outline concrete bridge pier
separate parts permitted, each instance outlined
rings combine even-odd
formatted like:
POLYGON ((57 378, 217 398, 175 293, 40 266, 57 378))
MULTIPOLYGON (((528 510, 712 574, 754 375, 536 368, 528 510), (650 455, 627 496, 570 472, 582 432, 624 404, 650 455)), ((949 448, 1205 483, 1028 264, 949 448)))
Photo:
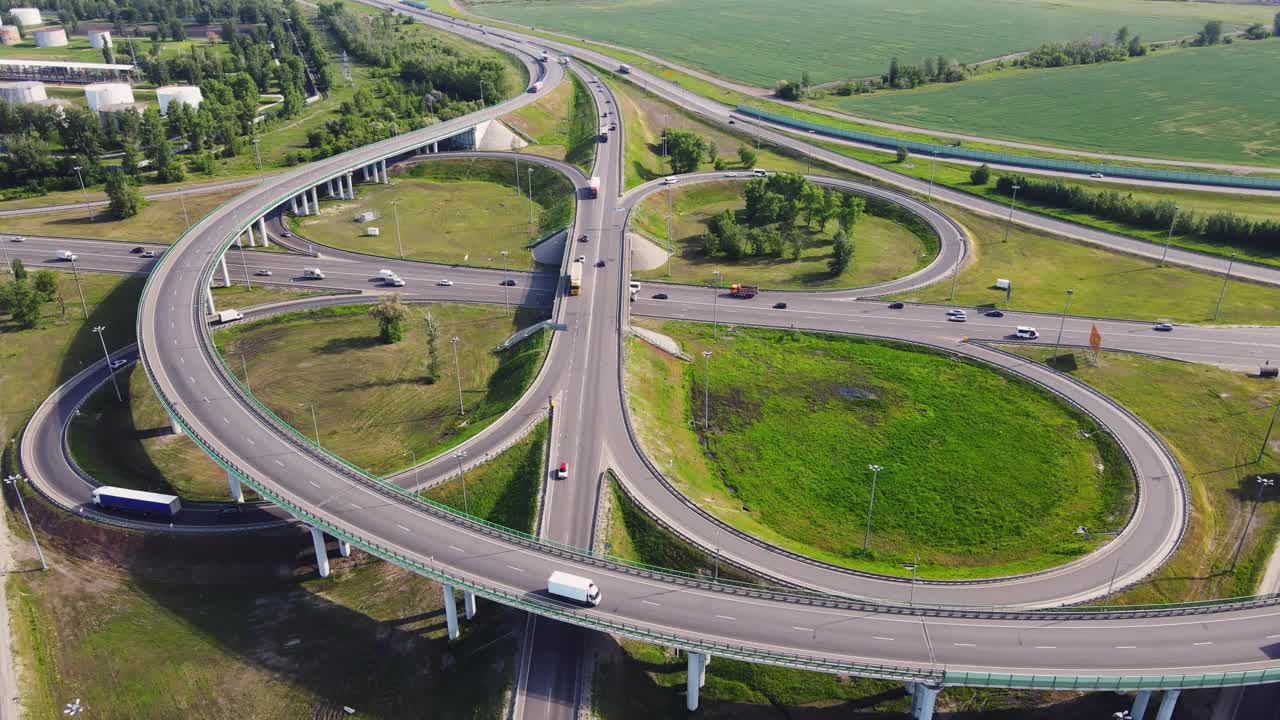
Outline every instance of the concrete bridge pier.
POLYGON ((699 705, 699 692, 705 681, 705 668, 707 657, 705 653, 693 652, 687 652, 687 681, 686 685, 687 703, 687 710, 691 712, 696 711, 699 705))
POLYGON ((178 422, 175 416, 171 414, 169 416, 171 433, 175 435, 185 435, 184 431, 182 427, 178 422))
POLYGON ((352 551, 351 544, 347 541, 339 539, 338 544, 339 553, 341 557, 346 558, 350 557, 352 551))
POLYGON ((912 716, 915 720, 932 720, 936 699, 942 688, 941 686, 931 686, 915 682, 913 695, 912 716))
POLYGON ((227 475, 230 493, 233 502, 238 503, 244 503, 244 498, 242 488, 239 479, 235 474, 228 470, 227 475))
POLYGON ((361 166, 362 178, 362 182, 367 182, 370 180, 369 171, 369 166, 361 166))
POLYGON ((247 226, 246 231, 250 247, 253 248, 257 246, 254 232, 252 222, 247 226))
POLYGON ((326 187, 327 197, 331 198, 335 198, 335 188, 334 179, 332 178, 326 181, 326 187))
POLYGON ((383 184, 389 184, 389 177, 387 169, 386 158, 380 161, 382 180, 383 184))
POLYGON ((291 212, 296 216, 299 212, 297 198, 298 197, 294 196, 290 198, 290 204, 291 212))
POLYGON ((464 604, 465 616, 468 621, 474 618, 476 614, 476 602, 474 593, 470 591, 464 591, 464 604))
POLYGON ((214 296, 212 295, 211 288, 207 287, 206 290, 206 301, 208 309, 208 314, 213 315, 217 313, 216 307, 214 301, 214 296))
POLYGON ((313 542, 314 549, 320 577, 327 577, 330 573, 330 569, 324 533, 318 528, 311 526, 309 528, 313 542))
POLYGON ((346 175, 347 190, 346 199, 351 200, 355 199, 353 172, 348 172, 346 175))
POLYGON ((434 142, 432 142, 431 147, 431 152, 433 153, 437 153, 439 152, 438 147, 438 141, 434 142))
POLYGON ((231 280, 230 280, 228 267, 226 259, 226 253, 224 252, 220 258, 220 264, 223 281, 223 287, 231 287, 231 280))
POLYGON ((1131 711, 1132 720, 1144 720, 1146 711, 1150 700, 1151 694, 1151 690, 1139 690, 1135 695, 1134 702, 1131 711))
POLYGON ((265 222, 265 217, 261 217, 257 219, 259 234, 261 238, 263 247, 266 248, 270 247, 265 222))
POLYGON ((460 633, 459 629, 454 591, 452 586, 448 585, 442 585, 448 632, 448 636, 451 641, 457 639, 460 633))
POLYGON ((1180 690, 1176 689, 1164 691, 1156 716, 1155 720, 1171 720, 1177 700, 1180 694, 1180 690))
POLYGON ((320 214, 320 204, 319 202, 317 188, 313 186, 310 190, 312 203, 314 210, 314 214, 320 214))
POLYGON ((310 209, 308 197, 306 192, 304 191, 301 196, 302 215, 307 216, 311 214, 310 209))

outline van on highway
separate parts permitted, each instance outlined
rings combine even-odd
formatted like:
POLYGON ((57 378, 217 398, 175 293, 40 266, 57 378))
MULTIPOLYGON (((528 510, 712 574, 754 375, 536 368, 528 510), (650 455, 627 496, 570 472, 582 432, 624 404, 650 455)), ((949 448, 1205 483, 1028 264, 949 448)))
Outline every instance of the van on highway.
POLYGON ((1018 326, 1016 329, 1016 337, 1020 339, 1032 339, 1030 340, 1038 339, 1039 335, 1036 329, 1032 327, 1022 326, 1018 326))
POLYGON ((601 595, 599 590, 590 579, 555 570, 547 580, 547 589, 549 594, 578 603, 589 606, 598 606, 601 600, 601 595))
POLYGON ((310 268, 304 268, 303 273, 303 279, 325 279, 325 274, 320 269, 308 267, 310 268))
POLYGON ((233 309, 227 309, 219 312, 217 315, 219 323, 227 323, 242 319, 244 316, 240 311, 233 309))
POLYGON ((667 185, 673 185, 678 182, 678 178, 674 176, 669 176, 662 179, 662 184, 667 185))
POLYGON ((74 253, 65 250, 60 252, 58 257, 63 260, 70 261, 74 261, 79 258, 74 253))
POLYGON ((768 171, 763 169, 753 169, 752 175, 756 177, 768 177, 768 171))

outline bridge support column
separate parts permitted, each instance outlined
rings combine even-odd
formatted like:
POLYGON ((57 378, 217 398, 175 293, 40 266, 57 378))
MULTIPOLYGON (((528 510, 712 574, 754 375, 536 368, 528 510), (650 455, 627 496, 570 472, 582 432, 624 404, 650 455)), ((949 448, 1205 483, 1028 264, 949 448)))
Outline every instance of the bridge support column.
POLYGON ((295 216, 299 214, 299 209, 297 200, 296 196, 290 198, 290 205, 291 211, 295 216))
POLYGON ((687 710, 691 712, 697 710, 699 705, 699 692, 705 679, 705 672, 706 654, 697 652, 687 652, 687 681, 686 685, 687 701, 687 710))
POLYGON ((305 191, 301 196, 302 215, 306 216, 311 214, 307 194, 305 191))
POLYGON ((319 529, 315 527, 309 527, 312 538, 320 577, 326 577, 330 574, 330 570, 324 533, 319 529))
POLYGON ((913 717, 917 720, 932 720, 936 699, 942 688, 941 686, 929 686, 918 682, 915 687, 913 698, 913 717))
POLYGON ((175 435, 185 435, 184 431, 182 427, 174 416, 170 414, 169 416, 171 433, 175 435))
POLYGON ((476 614, 476 602, 474 593, 470 591, 464 591, 464 607, 466 619, 470 620, 474 618, 476 614))
POLYGON ((217 313, 213 295, 212 296, 211 288, 206 288, 206 301, 208 308, 208 314, 212 315, 216 315, 217 313))
POLYGON ((431 152, 433 153, 437 153, 439 152, 438 147, 438 141, 431 143, 431 152))
POLYGON ((262 241, 262 246, 266 248, 270 247, 265 224, 265 217, 260 217, 257 222, 260 236, 262 241))
POLYGON ((381 168, 382 182, 385 184, 389 184, 389 177, 387 169, 386 159, 383 159, 380 164, 381 164, 381 168))
POLYGON ((450 640, 458 639, 459 634, 459 629, 456 604, 453 587, 449 585, 442 585, 448 632, 448 636, 450 640))
POLYGON ((1173 689, 1164 691, 1158 711, 1155 720, 1171 720, 1177 700, 1180 694, 1180 690, 1173 689))
POLYGON ((320 205, 318 197, 318 193, 316 187, 312 187, 310 190, 311 194, 311 197, 314 209, 314 214, 320 214, 320 205))
POLYGON ((339 539, 338 546, 340 556, 344 558, 350 557, 351 553, 351 546, 349 542, 339 539))
POLYGON ((369 177, 369 166, 361 166, 362 178, 362 182, 368 182, 370 178, 369 177))
POLYGON ((335 190, 334 181, 331 177, 326 183, 326 187, 327 195, 330 199, 335 197, 335 190))
POLYGON ((346 200, 354 200, 355 198, 353 173, 349 171, 346 175, 347 191, 346 200))
POLYGON ((254 232, 252 223, 250 223, 246 229, 246 231, 250 247, 253 248, 257 246, 254 232))
POLYGON ((231 498, 233 502, 240 503, 244 503, 243 491, 239 479, 232 472, 228 471, 227 476, 231 498))
POLYGON ((220 259, 220 263, 223 280, 223 287, 231 287, 231 282, 225 254, 224 252, 220 259))
POLYGON ((1144 720, 1145 714, 1150 700, 1151 694, 1151 690, 1141 690, 1136 693, 1133 705, 1131 711, 1132 720, 1144 720))

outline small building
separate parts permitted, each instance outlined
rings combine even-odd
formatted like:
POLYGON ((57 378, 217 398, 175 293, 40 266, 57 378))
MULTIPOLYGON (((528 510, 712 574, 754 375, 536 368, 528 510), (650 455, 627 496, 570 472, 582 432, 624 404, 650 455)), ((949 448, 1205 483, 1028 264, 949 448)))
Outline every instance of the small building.
POLYGON ((89 109, 96 112, 109 111, 108 108, 115 106, 134 103, 134 99, 131 86, 126 83, 94 83, 85 86, 84 90, 89 109))
POLYGON ((106 30, 88 30, 88 39, 90 47, 94 49, 100 49, 113 46, 111 32, 106 30))
POLYGON ((160 107, 160 111, 162 115, 166 114, 171 103, 177 102, 181 104, 185 104, 194 109, 198 108, 202 101, 202 92, 198 86, 173 85, 158 88, 156 92, 160 107))
POLYGON ((20 24, 27 27, 37 26, 43 23, 41 12, 38 8, 11 8, 10 15, 15 24, 20 24))
POLYGON ((13 104, 29 104, 42 102, 48 99, 44 83, 36 81, 18 81, 16 82, 0 82, 0 99, 13 104))
POLYGON ((59 27, 38 29, 34 34, 36 46, 39 48, 63 47, 68 45, 68 40, 65 28, 59 27))
POLYGON ((17 27, 12 25, 0 25, 0 46, 10 46, 19 44, 22 39, 17 27))

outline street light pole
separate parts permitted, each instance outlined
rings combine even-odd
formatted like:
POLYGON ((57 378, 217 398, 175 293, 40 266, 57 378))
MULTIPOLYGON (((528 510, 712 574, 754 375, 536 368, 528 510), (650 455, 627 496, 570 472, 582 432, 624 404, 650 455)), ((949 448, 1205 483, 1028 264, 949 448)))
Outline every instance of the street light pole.
POLYGON ((458 359, 457 344, 461 338, 453 336, 450 341, 452 345, 455 362, 455 372, 457 381, 457 385, 459 406, 459 415, 465 415, 465 411, 463 401, 461 382, 460 367, 458 359))
POLYGON ((919 562, 919 555, 917 551, 915 554, 915 562, 901 565, 905 569, 910 569, 912 573, 910 582, 909 601, 909 606, 914 606, 914 587, 916 583, 917 570, 919 562))
POLYGON ((92 222, 93 218, 93 209, 88 203, 87 194, 81 171, 83 167, 78 165, 73 168, 77 175, 82 193, 82 198, 86 206, 88 213, 89 220, 92 222))
POLYGON ((1009 232, 1016 201, 1016 194, 1020 187, 1021 186, 1015 184, 1012 187, 1013 192, 1011 197, 1011 201, 1004 236, 1002 242, 1007 242, 1009 232))
POLYGON ((529 224, 532 228, 533 220, 533 212, 534 206, 532 198, 532 176, 533 168, 529 166, 526 171, 526 181, 529 204, 529 224))
POLYGON ((1247 522, 1233 555, 1232 561, 1228 573, 1230 574, 1234 573, 1237 563, 1239 555, 1242 549, 1262 495, 1266 488, 1274 485, 1275 481, 1274 479, 1258 476, 1254 478, 1258 484, 1258 491, 1255 496, 1247 522))
POLYGON ((92 328, 92 332, 98 335, 104 353, 104 357, 107 363, 110 376, 114 387, 118 402, 123 402, 123 398, 111 362, 110 355, 105 344, 105 339, 103 333, 105 330, 105 326, 100 325, 92 328))
POLYGON ((229 353, 239 354, 242 359, 242 364, 245 384, 246 388, 251 390, 250 386, 249 373, 247 367, 247 357, 243 351, 229 351, 229 353))
POLYGON ((467 454, 465 451, 459 451, 454 455, 458 463, 459 475, 461 482, 464 499, 464 513, 469 515, 469 509, 468 498, 466 488, 464 467, 463 466, 463 460, 467 454))
POLYGON ((1215 322, 1219 319, 1221 306, 1233 267, 1236 257, 1236 253, 1232 253, 1230 257, 1228 268, 1224 278, 1215 310, 1213 318, 1215 322))
POLYGON ((70 260, 73 270, 73 274, 76 284, 82 308, 84 319, 88 320, 87 305, 85 301, 74 254, 70 260))
POLYGON ((1280 400, 1277 400, 1276 406, 1272 416, 1265 436, 1255 463, 1260 463, 1264 456, 1270 440, 1271 433, 1275 426, 1278 416, 1280 416, 1280 400))
POLYGON ((928 199, 932 201, 932 194, 934 183, 934 177, 936 165, 937 151, 931 151, 932 155, 931 160, 931 168, 928 195, 928 199))
POLYGON ((503 249, 500 253, 503 258, 504 264, 504 280, 503 284, 504 290, 504 313, 510 314, 509 305, 509 291, 508 278, 509 272, 508 263, 509 251, 503 249))
POLYGON ((1169 230, 1163 252, 1160 264, 1162 268, 1166 266, 1166 261, 1171 241, 1171 237, 1175 227, 1178 213, 1180 211, 1180 207, 1175 205, 1173 217, 1171 221, 1169 230))
POLYGON ((718 329, 716 312, 718 305, 718 291, 721 278, 721 272, 716 270, 712 272, 715 277, 715 282, 713 296, 713 340, 718 338, 718 329))
POLYGON ((39 543, 28 514, 26 510, 25 505, 18 483, 27 478, 17 475, 10 475, 3 480, 7 484, 12 485, 17 495, 22 512, 38 554, 42 570, 47 570, 48 566, 39 543))
POLYGON ((401 235, 400 224, 398 218, 398 200, 393 200, 391 204, 393 208, 393 216, 395 225, 398 250, 400 258, 404 260, 404 255, 401 235))
POLYGON ((672 194, 671 187, 668 185, 667 192, 668 201, 667 226, 667 249, 668 253, 667 270, 667 277, 671 277, 671 259, 674 251, 672 236, 672 194))
POLYGON ((259 145, 260 141, 256 134, 256 129, 255 131, 255 135, 252 140, 255 150, 257 168, 259 173, 260 179, 264 178, 263 168, 259 145))
POLYGON ((1055 348, 1054 355, 1057 356, 1060 346, 1061 339, 1065 324, 1065 320, 1073 294, 1073 289, 1067 289, 1066 294, 1066 298, 1063 312, 1061 316, 1059 332, 1055 344, 1055 348))
POLYGON ((706 381, 704 387, 704 434, 708 432, 709 428, 709 394, 710 372, 710 363, 711 351, 703 351, 702 354, 706 362, 706 381))
POLYGON ((239 247, 239 254, 241 258, 243 271, 244 271, 246 281, 247 289, 252 290, 251 275, 248 268, 243 243, 239 247))
POLYGON ((862 549, 864 553, 867 551, 869 543, 869 535, 878 477, 878 473, 884 468, 876 464, 872 464, 867 467, 873 472, 873 482, 871 491, 870 500, 867 516, 866 527, 864 534, 864 541, 862 549))
POLYGON ((714 580, 718 582, 718 568, 720 559, 721 547, 720 541, 722 527, 717 523, 716 550, 714 572, 714 580))
POLYGON ((299 405, 306 405, 310 407, 311 414, 313 421, 313 428, 315 435, 317 447, 322 447, 315 410, 314 403, 310 402, 306 402, 299 405))

